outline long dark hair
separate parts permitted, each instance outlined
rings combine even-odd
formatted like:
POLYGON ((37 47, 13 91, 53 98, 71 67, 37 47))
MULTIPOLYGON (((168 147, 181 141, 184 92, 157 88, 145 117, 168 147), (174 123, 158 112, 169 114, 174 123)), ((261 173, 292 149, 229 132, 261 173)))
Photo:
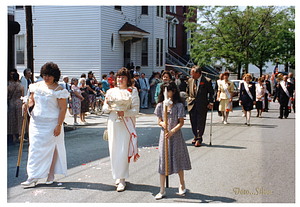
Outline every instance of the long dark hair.
POLYGON ((174 104, 176 103, 180 103, 184 104, 184 100, 180 97, 179 90, 177 86, 174 81, 171 80, 161 84, 160 87, 160 92, 158 98, 158 103, 163 102, 164 100, 164 95, 165 87, 167 87, 167 91, 173 90, 172 91, 174 92, 173 96, 173 100, 172 100, 174 104))

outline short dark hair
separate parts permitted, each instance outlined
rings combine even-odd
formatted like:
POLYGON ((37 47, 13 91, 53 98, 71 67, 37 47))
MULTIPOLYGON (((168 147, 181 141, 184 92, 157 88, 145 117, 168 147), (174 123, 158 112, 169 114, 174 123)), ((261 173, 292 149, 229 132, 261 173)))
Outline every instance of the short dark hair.
POLYGON ((102 77, 103 80, 106 76, 107 78, 107 74, 103 74, 102 77))
POLYGON ((142 68, 140 66, 136 66, 136 70, 142 68))
POLYGON ((48 62, 42 66, 41 69, 41 74, 42 76, 46 75, 53 76, 54 78, 54 82, 58 82, 60 78, 61 74, 60 70, 57 64, 56 64, 52 62, 48 62))
POLYGON ((86 79, 86 74, 84 72, 81 76, 81 78, 85 77, 86 79))
POLYGON ((114 71, 110 71, 109 75, 110 74, 114 74, 113 75, 115 74, 114 71))
POLYGON ((13 79, 15 82, 19 80, 19 75, 16 71, 13 75, 13 79))
MULTIPOLYGON (((132 85, 131 80, 131 76, 130 72, 127 68, 123 67, 116 73, 116 77, 119 76, 126 76, 127 78, 127 85, 128 87, 132 85)), ((115 80, 114 85, 117 86, 117 81, 116 82, 115 80)))
POLYGON ((29 70, 31 73, 31 69, 27 68, 25 69, 24 69, 23 73, 25 77, 26 75, 26 74, 29 70))

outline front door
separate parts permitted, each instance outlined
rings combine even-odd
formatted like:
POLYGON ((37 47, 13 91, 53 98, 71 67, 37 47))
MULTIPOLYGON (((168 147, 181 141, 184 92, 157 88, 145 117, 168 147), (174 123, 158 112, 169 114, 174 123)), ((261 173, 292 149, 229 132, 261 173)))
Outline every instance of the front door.
POLYGON ((124 42, 124 67, 127 67, 128 63, 130 66, 131 60, 131 40, 128 40, 124 42))

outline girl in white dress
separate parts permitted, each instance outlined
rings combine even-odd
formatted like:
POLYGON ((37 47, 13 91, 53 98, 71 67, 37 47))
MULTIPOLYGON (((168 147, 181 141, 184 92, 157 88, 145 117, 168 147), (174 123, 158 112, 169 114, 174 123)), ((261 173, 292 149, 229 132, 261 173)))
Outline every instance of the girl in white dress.
MULTIPOLYGON (((130 73, 129 70, 125 68, 121 68, 116 75, 116 79, 120 89, 129 90, 131 93, 132 101, 126 111, 111 111, 106 99, 103 108, 104 113, 110 113, 107 126, 108 132, 108 141, 112 172, 113 179, 116 179, 117 191, 121 191, 125 190, 125 178, 128 178, 129 174, 129 148, 130 136, 124 122, 116 122, 117 117, 125 117, 132 118, 134 125, 136 121, 135 117, 139 112, 139 103, 140 103, 137 89, 135 88, 130 89, 131 83, 130 73)), ((115 92, 119 89, 115 87, 108 90, 106 96, 109 97, 111 93, 115 92)))
MULTIPOLYGON (((28 102, 29 107, 34 105, 31 115, 29 127, 29 150, 27 168, 28 179, 21 184, 26 187, 31 186, 35 186, 38 180, 38 179, 47 177, 47 181, 46 184, 52 184, 54 179, 54 174, 62 174, 67 175, 67 169, 66 154, 64 142, 64 128, 62 127, 66 112, 66 100, 69 95, 68 91, 64 89, 57 83, 60 77, 60 71, 57 65, 51 62, 50 62, 41 67, 41 74, 44 80, 35 84, 29 85, 30 94, 28 102)), ((26 111, 25 105, 23 105, 24 111, 26 111)))

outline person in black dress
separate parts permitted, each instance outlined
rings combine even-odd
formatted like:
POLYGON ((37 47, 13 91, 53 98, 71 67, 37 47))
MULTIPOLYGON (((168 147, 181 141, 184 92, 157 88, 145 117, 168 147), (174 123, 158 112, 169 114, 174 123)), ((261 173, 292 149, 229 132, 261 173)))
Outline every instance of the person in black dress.
POLYGON ((291 83, 286 81, 288 79, 287 75, 284 75, 283 77, 283 81, 280 82, 278 87, 277 94, 277 99, 280 104, 280 115, 278 118, 282 119, 284 114, 284 117, 287 118, 289 113, 288 105, 290 98, 292 101, 293 93, 293 87, 291 83))
POLYGON ((255 83, 254 83, 250 81, 252 78, 251 73, 250 75, 249 73, 245 75, 245 81, 242 83, 241 84, 239 100, 240 103, 243 107, 246 112, 246 125, 250 126, 251 109, 252 111, 254 105, 256 104, 255 100, 256 94, 255 87, 255 83))

